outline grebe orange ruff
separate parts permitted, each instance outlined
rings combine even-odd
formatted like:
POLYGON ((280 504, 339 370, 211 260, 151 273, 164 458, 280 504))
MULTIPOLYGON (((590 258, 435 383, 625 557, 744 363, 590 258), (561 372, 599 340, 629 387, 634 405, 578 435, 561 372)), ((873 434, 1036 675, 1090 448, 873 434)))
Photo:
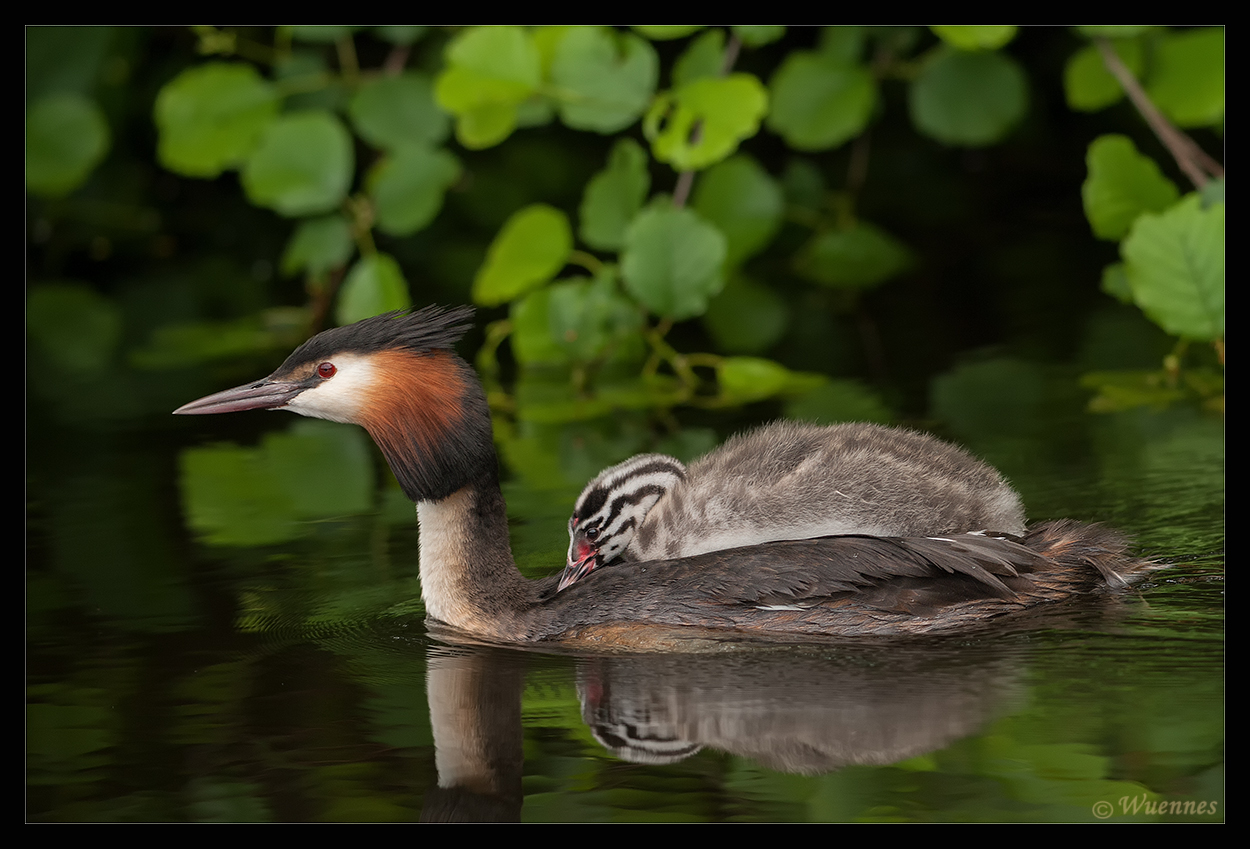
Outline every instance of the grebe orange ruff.
POLYGON ((255 409, 286 409, 299 414, 363 426, 379 446, 406 494, 418 504, 421 592, 430 619, 478 639, 511 643, 555 642, 643 648, 655 646, 647 626, 683 631, 801 640, 805 636, 899 635, 953 631, 1008 613, 1111 586, 1119 587, 1145 564, 1130 557, 1125 543, 1114 531, 1067 521, 1040 524, 1017 539, 976 534, 923 537, 842 536, 771 542, 673 560, 612 564, 557 594, 557 577, 534 581, 522 577, 513 561, 488 407, 477 374, 450 349, 467 328, 473 310, 428 307, 417 311, 390 313, 319 333, 299 347, 267 378, 194 401, 176 410, 175 414, 213 414, 255 409))

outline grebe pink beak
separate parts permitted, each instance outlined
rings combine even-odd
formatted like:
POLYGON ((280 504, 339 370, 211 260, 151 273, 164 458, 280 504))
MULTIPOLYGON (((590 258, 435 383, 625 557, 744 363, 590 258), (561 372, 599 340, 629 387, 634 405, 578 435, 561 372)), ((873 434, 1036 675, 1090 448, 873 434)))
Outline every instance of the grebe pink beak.
POLYGON ((174 415, 203 415, 225 413, 259 409, 275 409, 283 407, 308 387, 301 383, 267 379, 219 392, 188 403, 174 411, 174 415))

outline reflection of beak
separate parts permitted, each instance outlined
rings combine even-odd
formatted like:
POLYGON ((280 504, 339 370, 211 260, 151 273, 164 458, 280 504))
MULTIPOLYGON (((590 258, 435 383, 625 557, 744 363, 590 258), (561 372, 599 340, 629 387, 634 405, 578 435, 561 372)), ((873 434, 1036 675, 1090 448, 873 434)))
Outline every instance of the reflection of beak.
POLYGON ((570 560, 561 576, 558 586, 558 591, 561 591, 592 572, 598 565, 598 553, 594 548, 587 546, 588 552, 576 561, 570 560))
POLYGON ((191 402, 175 410, 173 414, 188 415, 213 414, 235 412, 256 409, 273 409, 283 407, 308 387, 303 384, 285 381, 267 379, 219 392, 191 402))

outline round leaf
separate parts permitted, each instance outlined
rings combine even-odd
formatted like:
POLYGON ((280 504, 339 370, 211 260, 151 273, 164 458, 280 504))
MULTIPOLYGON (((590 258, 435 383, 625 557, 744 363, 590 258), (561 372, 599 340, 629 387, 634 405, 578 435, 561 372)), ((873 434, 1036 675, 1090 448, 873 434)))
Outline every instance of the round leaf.
POLYGON ((723 69, 725 54, 725 34, 722 29, 710 29, 691 42, 685 51, 674 63, 672 73, 672 85, 679 87, 702 77, 715 77, 720 75, 723 69))
POLYGON ((1223 120, 1225 99, 1225 41, 1223 28, 1207 28, 1169 34, 1156 46, 1155 65, 1146 83, 1147 92, 1156 105, 1180 126, 1193 127, 1218 124, 1223 120))
MULTIPOLYGON (((1096 111, 1118 102, 1125 94, 1119 82, 1107 69, 1101 53, 1094 45, 1087 45, 1070 58, 1064 69, 1064 86, 1066 99, 1071 108, 1083 111, 1096 111)), ((1134 75, 1139 76, 1144 65, 1144 52, 1140 41, 1135 39, 1113 41, 1115 51, 1120 59, 1134 75)))
POLYGON ((650 187, 650 176, 647 170, 647 155, 638 143, 627 138, 616 142, 610 154, 606 168, 594 176, 587 185, 579 212, 579 233, 584 242, 594 248, 604 250, 617 250, 622 246, 628 225, 642 207, 650 187))
POLYGON ((248 158, 242 171, 242 182, 249 199, 255 204, 273 209, 283 215, 292 217, 327 212, 340 204, 347 194, 354 167, 354 156, 351 137, 338 119, 328 112, 311 111, 281 116, 267 127, 256 148, 248 158))
POLYGON ((559 42, 551 69, 561 120, 570 127, 604 133, 614 133, 634 123, 646 108, 654 91, 658 74, 658 57, 649 43, 631 34, 619 34, 600 27, 571 27, 559 42))
POLYGON ((479 149, 496 144, 508 136, 517 123, 519 105, 536 92, 541 80, 541 68, 538 50, 527 33, 515 25, 468 28, 449 44, 446 53, 447 67, 435 82, 435 95, 438 105, 457 116, 456 132, 458 140, 468 148, 479 149))
POLYGON ((990 145, 1004 138, 1024 116, 1027 108, 1027 87, 1024 73, 1012 59, 999 53, 971 53, 946 49, 941 51, 911 86, 909 94, 910 109, 913 122, 921 132, 946 144, 974 146, 990 145))
POLYGON ((876 101, 876 85, 870 73, 863 67, 845 62, 828 53, 798 53, 790 54, 771 81, 772 108, 768 117, 768 128, 784 137, 791 146, 803 150, 821 150, 835 147, 862 133, 871 117, 876 101))
POLYGON ((901 273, 911 264, 911 254, 905 245, 887 233, 869 224, 861 223, 852 228, 818 235, 806 247, 800 259, 800 271, 807 277, 825 285, 838 288, 866 289, 871 288, 901 273))
POLYGON ((296 229, 289 242, 282 258, 282 270, 287 275, 294 275, 301 271, 316 276, 345 264, 350 257, 353 249, 353 242, 349 223, 340 214, 302 221, 296 229))
POLYGON ((1103 239, 1118 240, 1126 234, 1138 216, 1144 212, 1160 212, 1175 203, 1179 197, 1178 189, 1160 170, 1154 161, 1138 152, 1130 139, 1119 135, 1107 135, 1095 140, 1090 146, 1087 156, 1088 176, 1082 187, 1082 197, 1086 215, 1096 236, 1103 239))
POLYGON ((237 167, 252 149, 260 135, 277 113, 278 101, 274 87, 262 78, 251 65, 213 62, 186 70, 164 86, 156 97, 155 120, 159 131, 158 154, 164 167, 187 176, 215 177, 228 168, 237 167))
POLYGON ((48 96, 35 102, 26 116, 25 147, 25 173, 27 190, 49 197, 63 196, 81 185, 103 158, 109 147, 109 128, 102 112, 94 102, 78 94, 65 93, 48 96))
POLYGON ((502 304, 538 287, 551 280, 564 266, 572 249, 572 232, 566 216, 554 207, 538 204, 518 211, 506 223, 488 250, 486 260, 476 275, 473 285, 473 302, 487 306, 502 304))
POLYGON ((1004 46, 1014 38, 1017 31, 1017 26, 947 25, 949 26, 932 26, 931 30, 945 42, 958 49, 967 51, 986 50, 995 50, 1004 46))
POLYGON ((390 149, 404 144, 425 143, 432 145, 440 144, 447 136, 450 124, 449 116, 434 102, 432 83, 425 75, 407 72, 397 76, 375 79, 362 86, 351 100, 349 111, 353 123, 361 137, 376 147, 390 149))
POLYGON ((622 260, 622 271, 626 289, 652 312, 675 321, 700 315, 707 310, 708 300, 723 287, 722 266, 726 252, 726 237, 691 210, 659 205, 642 212, 628 230, 622 260))
POLYGON ((767 92, 757 78, 748 74, 735 74, 728 77, 698 79, 674 91, 657 97, 644 122, 644 132, 652 144, 653 156, 680 171, 704 168, 732 154, 741 141, 754 135, 768 107, 767 92))
POLYGON ((648 38, 655 41, 673 40, 685 37, 703 28, 701 25, 652 25, 648 26, 638 25, 631 28, 648 38))
POLYGON ((404 144, 396 147, 389 156, 372 169, 367 181, 369 193, 373 197, 378 225, 382 231, 395 236, 408 236, 427 226, 440 211, 445 191, 459 178, 460 166, 455 157, 444 149, 431 150, 420 144, 404 144))
POLYGON ((779 184, 751 157, 741 154, 711 167, 697 182, 692 206, 701 216, 715 225, 727 238, 727 266, 735 267, 767 246, 781 226, 785 202, 779 184))
POLYGON ((754 25, 750 26, 733 26, 732 31, 747 47, 758 47, 779 40, 785 35, 786 27, 771 25, 754 25))
POLYGON ((1206 341, 1223 338, 1225 330, 1225 207, 1223 202, 1203 210, 1198 194, 1190 194, 1174 207, 1160 214, 1145 214, 1140 217, 1121 246, 1127 276, 1137 303, 1149 318, 1169 333, 1186 338, 1206 341))
POLYGON ((395 258, 385 254, 375 254, 360 259, 349 272, 340 291, 335 312, 336 321, 342 326, 389 311, 405 309, 412 305, 407 283, 395 258))

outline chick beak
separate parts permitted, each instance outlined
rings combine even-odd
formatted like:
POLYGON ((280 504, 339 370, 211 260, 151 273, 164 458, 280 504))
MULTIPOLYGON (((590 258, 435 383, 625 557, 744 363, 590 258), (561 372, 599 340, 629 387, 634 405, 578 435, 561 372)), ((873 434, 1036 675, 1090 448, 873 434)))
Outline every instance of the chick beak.
POLYGON ((593 547, 587 546, 589 552, 577 560, 570 560, 562 574, 558 586, 558 591, 562 591, 590 573, 598 567, 598 553, 593 547))

